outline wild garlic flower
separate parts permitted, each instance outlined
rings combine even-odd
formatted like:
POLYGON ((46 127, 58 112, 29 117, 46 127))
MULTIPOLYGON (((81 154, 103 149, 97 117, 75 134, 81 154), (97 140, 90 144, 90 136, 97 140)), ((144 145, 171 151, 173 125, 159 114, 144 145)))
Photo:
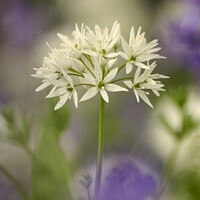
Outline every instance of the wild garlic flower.
POLYGON ((150 65, 148 61, 159 58, 164 58, 155 53, 161 49, 159 48, 154 48, 158 45, 157 40, 147 43, 143 33, 140 35, 141 29, 140 27, 135 37, 135 34, 133 26, 130 34, 129 45, 125 40, 121 34, 120 25, 116 20, 111 28, 111 32, 106 26, 103 30, 97 25, 95 25, 95 30, 93 30, 83 24, 80 30, 76 23, 75 29, 72 33, 73 38, 71 40, 68 36, 59 33, 57 34, 61 41, 60 47, 56 49, 52 49, 48 43, 47 44, 51 51, 48 56, 44 57, 42 67, 33 69, 37 72, 31 76, 42 79, 42 84, 36 88, 36 91, 40 91, 50 86, 53 86, 50 92, 45 98, 57 97, 61 97, 54 109, 56 110, 62 107, 68 100, 73 99, 76 108, 78 105, 78 88, 81 87, 86 90, 80 101, 85 101, 95 96, 99 93, 105 102, 109 102, 108 92, 115 92, 128 91, 128 89, 133 89, 135 93, 136 97, 139 103, 139 97, 143 99, 148 105, 152 106, 146 94, 149 94, 144 90, 150 90, 158 96, 160 91, 164 91, 163 86, 157 79, 167 77, 156 74, 151 74, 156 66, 156 61, 150 65), (124 77, 118 76, 119 72, 126 67, 126 72, 129 74, 132 70, 133 76, 129 77, 124 77), (126 60, 124 62, 120 67, 118 64, 119 55, 126 60), (121 43, 123 51, 117 51, 121 43), (135 70, 132 69, 135 65, 135 70), (122 84, 124 80, 125 85, 122 84), (144 69, 143 74, 141 71, 144 69))
POLYGON ((141 26, 138 30, 136 35, 135 37, 135 32, 134 27, 132 27, 130 33, 129 43, 127 43, 125 39, 121 36, 122 47, 124 51, 125 52, 120 52, 121 57, 127 60, 126 67, 126 72, 127 74, 131 72, 133 68, 133 64, 139 67, 146 69, 149 67, 143 63, 153 59, 164 58, 166 57, 160 56, 158 55, 160 54, 154 54, 157 52, 162 48, 159 47, 155 48, 158 44, 158 40, 153 40, 152 42, 148 43, 146 42, 145 33, 141 33, 141 26))
POLYGON ((86 27, 88 31, 87 35, 87 39, 90 44, 92 51, 93 49, 96 53, 105 57, 115 57, 119 55, 119 53, 117 53, 113 52, 109 53, 112 48, 116 49, 119 45, 120 39, 120 27, 119 23, 116 22, 118 21, 115 21, 111 30, 110 33, 107 27, 104 28, 106 29, 101 30, 101 28, 97 25, 95 25, 95 32, 93 31, 88 27, 86 27))
POLYGON ((89 99, 96 95, 98 92, 99 91, 101 95, 105 102, 109 103, 109 98, 107 93, 106 91, 114 92, 123 91, 128 91, 127 89, 112 83, 111 82, 115 77, 118 71, 118 68, 115 68, 110 70, 106 73, 106 68, 110 68, 108 66, 102 67, 100 65, 96 58, 94 58, 94 66, 95 70, 94 74, 88 73, 84 73, 84 77, 86 82, 89 84, 91 84, 92 88, 88 89, 88 90, 83 97, 82 97, 80 101, 84 101, 89 99), (106 74, 107 75, 105 77, 104 74, 106 74))
POLYGON ((141 71, 141 68, 139 67, 137 68, 133 82, 129 80, 130 81, 124 81, 124 82, 128 87, 134 91, 136 98, 138 102, 140 101, 139 98, 140 98, 146 102, 149 106, 153 108, 153 107, 147 95, 149 95, 149 92, 145 92, 145 90, 152 90, 152 91, 156 96, 160 96, 159 91, 166 91, 163 89, 164 85, 159 81, 155 81, 154 79, 164 78, 168 78, 167 76, 161 75, 157 73, 158 74, 151 74, 153 70, 154 70, 156 66, 156 61, 149 66, 147 65, 148 68, 140 75, 141 71))

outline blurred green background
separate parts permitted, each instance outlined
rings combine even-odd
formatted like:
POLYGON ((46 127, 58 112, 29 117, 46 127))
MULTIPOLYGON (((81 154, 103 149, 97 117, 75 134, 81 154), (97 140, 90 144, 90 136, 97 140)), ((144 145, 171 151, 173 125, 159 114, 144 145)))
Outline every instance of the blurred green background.
POLYGON ((74 195, 76 199, 85 199, 79 180, 84 172, 94 174, 97 150, 97 139, 99 108, 98 97, 80 104, 78 110, 69 102, 60 111, 53 111, 53 106, 57 100, 44 99, 46 91, 35 93, 35 88, 41 83, 30 76, 33 72, 32 68, 41 66, 43 57, 49 52, 45 42, 49 42, 51 46, 58 46, 59 42, 56 33, 61 33, 71 35, 75 23, 81 24, 82 22, 92 27, 96 24, 110 27, 114 21, 118 20, 121 25, 121 31, 128 40, 131 25, 137 29, 142 25, 142 30, 146 32, 147 42, 157 37, 162 48, 160 54, 167 57, 167 60, 158 61, 157 72, 172 77, 164 82, 167 92, 162 94, 160 98, 150 97, 154 107, 153 111, 142 102, 138 105, 132 93, 112 94, 110 104, 106 105, 105 124, 105 160, 110 157, 132 159, 136 159, 156 173, 161 178, 174 147, 180 146, 176 158, 175 166, 163 196, 162 200, 200 200, 200 155, 199 151, 200 143, 200 80, 200 0, 194 0, 95 0, 70 0, 1 0, 0 5, 0 105, 0 166, 0 199, 11 200, 23 199, 11 181, 12 177, 5 176, 7 168, 20 185, 19 190, 24 190, 33 195, 33 199, 42 200, 55 199, 59 200, 70 198, 74 195))

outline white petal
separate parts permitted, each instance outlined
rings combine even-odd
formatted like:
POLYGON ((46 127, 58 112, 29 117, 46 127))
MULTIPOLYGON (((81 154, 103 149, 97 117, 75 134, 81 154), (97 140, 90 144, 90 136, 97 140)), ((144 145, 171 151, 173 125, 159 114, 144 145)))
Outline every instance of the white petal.
POLYGON ((121 36, 121 40, 123 49, 126 55, 130 55, 131 49, 125 39, 121 36))
POLYGON ((150 77, 149 78, 155 79, 166 78, 171 78, 169 77, 164 75, 158 74, 152 74, 148 76, 150 77))
POLYGON ((105 57, 109 57, 110 58, 119 56, 119 53, 111 52, 113 53, 107 53, 109 54, 105 55, 105 57))
POLYGON ((128 80, 130 81, 124 81, 124 82, 129 88, 133 88, 133 85, 132 81, 128 80))
POLYGON ((131 62, 127 62, 126 67, 126 74, 128 74, 132 71, 133 67, 132 63, 131 62))
POLYGON ((132 46, 134 42, 135 38, 135 31, 133 25, 130 32, 129 45, 130 46, 132 46))
POLYGON ((63 86, 67 85, 67 83, 63 81, 57 80, 45 80, 49 83, 57 86, 63 86))
POLYGON ((67 90, 66 91, 66 87, 61 87, 53 91, 49 91, 51 92, 44 98, 50 98, 58 96, 61 96, 65 94, 67 90))
POLYGON ((114 78, 116 75, 118 71, 118 68, 114 68, 116 69, 111 70, 106 76, 103 81, 105 83, 107 83, 114 79, 114 78))
POLYGON ((100 64, 96 58, 94 58, 95 73, 96 78, 98 82, 102 81, 102 70, 100 66, 100 64))
POLYGON ((73 92, 73 98, 75 107, 78 108, 78 96, 76 90, 73 92))
POLYGON ((59 101, 54 108, 54 110, 58 110, 60 108, 65 104, 69 97, 70 93, 68 91, 59 101))
POLYGON ((57 86, 54 86, 46 97, 46 99, 48 95, 49 96, 56 90, 57 86))
POLYGON ((148 104, 152 109, 153 107, 149 99, 145 93, 144 91, 138 90, 138 93, 142 100, 143 98, 144 102, 148 104))
POLYGON ((127 56, 123 51, 122 53, 120 50, 119 55, 126 60, 129 60, 128 54, 127 56))
POLYGON ((140 26, 137 32, 136 39, 136 41, 139 37, 141 32, 141 26, 140 26))
POLYGON ((118 40, 120 36, 119 34, 117 37, 115 37, 109 45, 107 49, 109 52, 110 50, 115 44, 118 40))
POLYGON ((109 98, 107 93, 104 89, 100 89, 100 93, 105 102, 109 103, 107 102, 109 102, 109 98))
POLYGON ((118 24, 117 19, 113 24, 112 28, 110 32, 110 35, 113 36, 115 31, 118 24))
POLYGON ((110 69, 116 64, 117 60, 118 59, 112 59, 108 61, 107 66, 108 71, 110 69))
POLYGON ((38 87, 34 90, 37 92, 40 91, 46 88, 50 85, 52 85, 50 83, 46 82, 43 83, 38 87))
POLYGON ((113 34, 113 38, 119 38, 121 30, 120 32, 120 24, 117 24, 117 25, 113 34))
POLYGON ((89 83, 93 85, 96 85, 96 82, 93 76, 89 74, 84 74, 85 79, 87 83, 89 83))
MULTIPOLYGON (((160 57, 158 54, 148 54, 146 55, 138 56, 137 59, 139 62, 143 62, 148 61, 153 59, 157 59, 160 58, 160 57)), ((161 57, 161 58, 165 58, 163 57, 161 57)))
POLYGON ((57 33, 57 36, 65 43, 67 43, 67 40, 66 36, 62 35, 64 34, 57 33))
POLYGON ((115 84, 107 84, 105 88, 106 88, 107 91, 113 92, 124 91, 128 91, 126 88, 119 86, 115 84))
POLYGON ((97 56, 98 55, 95 51, 91 50, 82 50, 81 52, 85 54, 87 54, 93 56, 97 56))
POLYGON ((70 83, 72 83, 73 82, 71 77, 63 70, 61 68, 61 71, 63 74, 66 80, 70 83))
POLYGON ((141 70, 141 69, 142 68, 138 67, 135 73, 134 82, 135 83, 139 82, 138 81, 141 70))
POLYGON ((97 25, 95 25, 95 30, 96 36, 99 37, 97 38, 101 40, 102 35, 100 27, 97 25))
POLYGON ((80 103, 82 101, 85 101, 93 97, 98 93, 98 89, 95 87, 91 88, 83 95, 84 96, 80 99, 80 103))
POLYGON ((42 74, 36 74, 38 73, 30 75, 35 78, 44 78, 44 75, 42 74))
POLYGON ((153 92, 156 96, 160 96, 160 93, 156 90, 152 90, 153 92))
POLYGON ((134 93, 136 97, 138 103, 139 102, 140 102, 138 91, 135 89, 134 88, 134 93))
POLYGON ((150 69, 149 66, 148 66, 144 64, 139 62, 135 62, 134 64, 139 67, 142 68, 146 69, 150 69))

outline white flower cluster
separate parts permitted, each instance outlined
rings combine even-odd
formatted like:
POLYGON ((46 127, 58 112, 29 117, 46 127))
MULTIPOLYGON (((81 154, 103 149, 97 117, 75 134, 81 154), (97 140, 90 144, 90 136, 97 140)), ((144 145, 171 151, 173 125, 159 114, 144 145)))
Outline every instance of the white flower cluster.
POLYGON ((77 88, 82 86, 87 91, 79 101, 84 101, 94 97, 98 92, 106 103, 110 101, 107 92, 129 91, 127 90, 132 88, 139 103, 139 98, 143 99, 148 105, 152 106, 147 96, 150 93, 145 90, 152 90, 155 95, 159 96, 159 91, 164 91, 163 86, 165 86, 156 79, 168 77, 157 74, 152 74, 152 72, 156 66, 156 62, 150 63, 150 61, 154 59, 165 58, 156 53, 160 50, 156 39, 149 43, 146 42, 145 33, 141 33, 141 27, 135 34, 134 27, 131 28, 129 42, 128 44, 121 34, 120 25, 117 21, 115 21, 110 32, 106 26, 103 30, 96 24, 94 30, 92 30, 87 26, 82 25, 80 30, 76 24, 74 32, 72 32, 73 40, 69 39, 67 35, 57 34, 62 42, 58 49, 53 49, 48 45, 51 51, 47 57, 44 57, 42 67, 35 69, 36 73, 31 76, 43 79, 43 83, 35 91, 41 91, 49 86, 53 86, 46 98, 60 96, 60 99, 54 109, 56 110, 60 108, 65 104, 67 100, 73 98, 75 106, 78 107, 78 101, 77 88), (126 74, 133 73, 136 75, 129 77, 126 76, 122 77, 118 75, 124 67, 126 70, 126 74), (116 65, 120 62, 119 57, 121 57, 125 60, 120 67, 116 65), (115 84, 118 82, 122 84, 119 85, 115 84))

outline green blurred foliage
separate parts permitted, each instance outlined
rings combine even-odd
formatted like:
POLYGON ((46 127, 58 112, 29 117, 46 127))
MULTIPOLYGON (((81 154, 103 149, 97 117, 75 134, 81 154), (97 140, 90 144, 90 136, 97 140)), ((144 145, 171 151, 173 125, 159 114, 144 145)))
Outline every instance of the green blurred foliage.
POLYGON ((199 188, 200 184, 200 176, 197 172, 188 170, 184 170, 184 171, 176 176, 174 176, 171 186, 172 187, 170 187, 174 195, 177 199, 184 200, 199 200, 200 198, 200 192, 199 188))
POLYGON ((44 125, 44 130, 48 132, 49 131, 54 132, 55 136, 59 138, 64 131, 66 130, 69 125, 70 119, 70 112, 68 108, 67 104, 61 109, 54 111, 53 109, 56 104, 58 100, 59 99, 55 98, 49 100, 49 106, 48 106, 46 118, 44 122, 42 122, 43 127, 44 125))
POLYGON ((53 106, 51 104, 48 112, 47 117, 43 123, 44 123, 37 146, 35 154, 35 157, 33 165, 32 182, 32 191, 34 200, 54 200, 54 199, 58 200, 71 199, 71 196, 69 184, 70 179, 69 174, 69 165, 62 150, 59 145, 59 139, 61 135, 66 129, 69 123, 69 117, 70 115, 67 106, 65 106, 61 109, 57 111, 52 110, 53 106))
POLYGON ((4 140, 8 140, 8 141, 25 148, 27 151, 28 149, 28 153, 30 153, 29 146, 29 144, 31 133, 32 120, 28 114, 23 112, 16 108, 10 107, 5 107, 1 112, 1 113, 3 117, 6 122, 6 132, 1 135, 1 139, 4 140))

